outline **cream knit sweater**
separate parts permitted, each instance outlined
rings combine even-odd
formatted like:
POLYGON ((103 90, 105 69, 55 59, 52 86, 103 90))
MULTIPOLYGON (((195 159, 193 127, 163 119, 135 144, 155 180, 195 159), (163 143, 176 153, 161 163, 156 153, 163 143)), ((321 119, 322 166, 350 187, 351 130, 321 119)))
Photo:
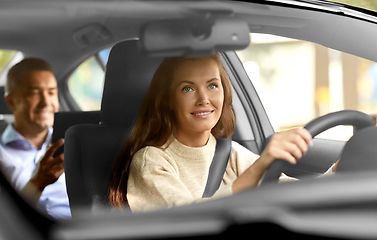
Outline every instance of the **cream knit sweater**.
MULTIPOLYGON (((215 151, 216 143, 216 139, 211 135, 207 144, 202 147, 193 148, 182 144, 173 137, 162 148, 152 147, 149 146, 141 149, 135 154, 131 162, 127 190, 127 198, 132 211, 139 211, 150 210, 158 208, 178 206, 204 200, 202 197, 207 181, 209 168, 215 151)), ((212 198, 217 198, 233 194, 231 188, 233 181, 249 167, 259 156, 251 152, 233 140, 231 154, 221 186, 212 198)))

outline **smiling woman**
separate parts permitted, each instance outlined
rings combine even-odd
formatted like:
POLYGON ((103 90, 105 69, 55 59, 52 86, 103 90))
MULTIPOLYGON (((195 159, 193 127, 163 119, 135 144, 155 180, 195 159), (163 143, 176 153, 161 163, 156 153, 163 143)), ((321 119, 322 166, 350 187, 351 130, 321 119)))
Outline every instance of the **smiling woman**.
POLYGON ((175 135, 176 139, 185 145, 195 147, 204 146, 208 140, 211 129, 215 126, 222 113, 224 98, 224 93, 219 70, 218 65, 213 59, 201 59, 194 61, 187 61, 181 64, 174 74, 171 89, 172 92, 170 102, 173 111, 175 115, 175 135), (196 134, 201 133, 199 139, 191 137, 196 134), (195 139, 193 143, 189 140, 195 139))
POLYGON ((311 135, 304 129, 294 129, 276 134, 262 153, 261 158, 236 142, 232 142, 230 157, 219 188, 211 198, 202 197, 206 185, 209 171, 216 147, 216 138, 226 138, 233 134, 235 127, 235 118, 232 106, 231 83, 218 54, 191 57, 175 57, 165 58, 155 73, 141 111, 113 171, 113 178, 110 185, 109 201, 114 207, 121 208, 126 204, 134 211, 140 211, 166 207, 178 206, 205 200, 228 196, 234 193, 257 185, 263 173, 275 159, 283 159, 294 164, 307 150, 307 144, 311 144, 311 135))
MULTIPOLYGON (((119 207, 126 203, 135 199, 139 193, 132 193, 133 189, 139 188, 131 186, 130 197, 124 195, 128 182, 128 174, 138 176, 138 167, 133 167, 137 171, 128 173, 129 168, 131 163, 139 164, 143 161, 132 160, 139 150, 151 145, 157 149, 165 149, 175 139, 172 134, 188 145, 203 147, 209 141, 211 148, 215 146, 214 138, 210 141, 210 132, 216 137, 227 137, 233 133, 235 121, 233 110, 231 106, 232 101, 231 86, 218 54, 208 56, 187 58, 177 57, 166 58, 157 70, 153 78, 141 112, 128 140, 114 169, 115 173, 110 187, 110 200, 113 205, 119 207), (203 118, 190 114, 208 108, 212 110, 216 110, 216 114, 203 118), (220 98, 220 105, 216 99, 216 109, 207 96, 208 92, 220 98), (212 90, 215 81, 219 87, 212 90), (220 81, 213 79, 222 79, 220 81)), ((201 194, 205 187, 209 164, 213 155, 213 151, 207 158, 204 169, 199 186, 203 188, 201 194)), ((188 190, 176 196, 182 202, 193 201, 191 194, 188 190)), ((179 186, 175 189, 182 189, 182 183, 178 176, 173 176, 179 186)), ((147 208, 167 205, 157 201, 147 208)), ((169 204, 176 204, 174 199, 169 199, 169 204)), ((131 175, 131 185, 135 182, 131 175)), ((177 193, 171 190, 168 195, 177 193)), ((136 206, 137 210, 144 206, 136 206)), ((151 193, 156 192, 152 190, 147 192, 151 193)))
MULTIPOLYGON (((26 57, 41 57, 53 66, 59 89, 59 111, 100 110, 101 124, 88 124, 72 127, 65 142, 65 166, 68 194, 73 216, 72 220, 54 223, 50 229, 22 209, 13 209, 14 198, 7 199, 6 184, 1 182, 0 236, 15 233, 9 239, 32 239, 31 234, 23 234, 24 221, 48 239, 90 239, 159 238, 219 234, 229 235, 243 230, 255 233, 273 225, 278 229, 304 234, 361 239, 377 237, 373 213, 375 212, 377 174, 337 175, 328 178, 308 179, 308 176, 320 174, 344 148, 341 143, 318 138, 303 160, 306 165, 295 166, 297 175, 307 179, 301 181, 246 190, 242 193, 227 198, 164 211, 139 214, 101 213, 95 216, 80 215, 87 210, 102 206, 114 158, 133 125, 140 110, 141 100, 161 59, 141 57, 134 50, 140 43, 112 52, 113 65, 104 72, 95 55, 101 50, 130 39, 142 39, 142 29, 148 25, 152 31, 163 21, 170 24, 181 20, 188 23, 195 38, 181 38, 180 31, 160 32, 168 49, 157 52, 159 56, 178 54, 173 45, 195 46, 197 42, 210 44, 205 49, 195 48, 193 54, 201 54, 221 45, 224 38, 234 43, 241 35, 229 34, 215 22, 222 21, 221 26, 234 26, 235 20, 244 22, 247 34, 251 33, 253 47, 249 48, 250 57, 245 63, 246 73, 233 48, 223 52, 220 48, 223 63, 232 84, 234 107, 237 121, 228 168, 219 191, 234 190, 243 173, 255 159, 253 166, 263 168, 276 156, 270 154, 276 145, 267 146, 266 140, 279 129, 298 125, 316 117, 316 105, 321 115, 327 102, 356 104, 359 96, 348 94, 341 88, 333 88, 332 83, 341 80, 339 72, 345 77, 344 85, 354 93, 362 89, 363 102, 376 97, 375 66, 358 64, 347 53, 377 62, 377 15, 370 11, 322 0, 220 1, 177 1, 61 0, 57 1, 19 0, 0 4, 0 48, 23 52, 26 57), (258 41, 254 34, 267 34, 295 39, 291 41, 280 41, 276 47, 274 43, 258 41), (362 82, 353 73, 357 65, 365 69, 362 82), (266 94, 258 90, 272 87, 276 79, 281 80, 273 92, 266 94), (311 71, 311 63, 330 68, 324 71, 311 71), (291 104, 302 105, 309 102, 309 107, 299 111, 291 104), (317 93, 312 84, 318 79, 323 80, 317 93), (71 74, 81 63, 85 71, 75 74, 71 74), (288 117, 298 120, 291 125, 284 122, 288 117), (331 98, 333 93, 343 93, 344 98, 331 98), (282 47, 286 47, 297 53, 290 56, 282 47), (298 90, 290 93, 290 83, 298 90), (224 37, 215 37, 214 33, 221 33, 224 37), (102 92, 105 100, 100 108, 102 92), (309 65, 303 58, 309 55, 309 65), (257 162, 258 156, 249 151, 262 155, 257 162), (321 45, 331 48, 328 52, 321 45), (270 105, 275 107, 273 116, 270 105), (106 81, 102 89, 104 74, 106 81)), ((154 115, 145 115, 148 120, 138 125, 140 131, 133 133, 132 158, 128 154, 119 168, 120 178, 116 190, 128 198, 132 210, 142 210, 157 207, 169 207, 201 200, 216 137, 225 135, 218 121, 206 141, 182 143, 190 132, 185 127, 196 130, 200 127, 213 126, 212 119, 221 109, 220 119, 225 115, 225 108, 220 108, 211 94, 224 87, 212 79, 217 76, 209 76, 199 82, 195 79, 181 79, 189 82, 176 89, 178 94, 198 100, 193 103, 209 104, 198 109, 192 104, 185 113, 190 122, 179 125, 184 138, 173 134, 175 116, 172 104, 181 105, 159 95, 158 91, 173 90, 160 82, 151 87, 157 94, 149 98, 145 106, 154 110, 154 115), (143 191, 131 191, 131 181, 146 187, 143 191), (132 205, 132 199, 140 206, 132 205)), ((271 142, 283 142, 294 150, 286 156, 296 159, 305 152, 306 141, 303 132, 295 132, 271 142), (292 144, 292 136, 302 136, 297 144, 292 144)), ((244 182, 255 183, 263 171, 247 171, 255 178, 244 182)), ((155 37, 150 37, 150 41, 162 49, 155 37)), ((346 0, 351 4, 373 2, 346 0)), ((163 77, 167 77, 176 69, 170 68, 163 77)), ((118 199, 121 206, 128 200, 118 199)), ((208 128, 203 132, 199 132, 208 137, 208 128)), ((224 131, 233 132, 223 125, 224 131)))

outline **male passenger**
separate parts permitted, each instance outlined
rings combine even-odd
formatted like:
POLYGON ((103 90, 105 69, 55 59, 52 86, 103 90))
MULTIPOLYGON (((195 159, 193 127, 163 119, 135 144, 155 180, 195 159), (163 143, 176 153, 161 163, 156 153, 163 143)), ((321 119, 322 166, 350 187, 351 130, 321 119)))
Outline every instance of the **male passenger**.
POLYGON ((15 119, 13 123, 8 125, 1 137, 0 142, 0 168, 4 174, 15 188, 22 195, 33 205, 39 210, 55 218, 70 218, 71 214, 66 189, 64 169, 64 154, 53 157, 54 152, 59 146, 63 145, 63 139, 59 140, 49 149, 49 145, 52 136, 54 119, 54 113, 58 111, 59 107, 57 83, 50 65, 42 59, 32 58, 26 58, 11 68, 8 73, 7 80, 6 92, 4 97, 7 104, 14 114, 15 119))

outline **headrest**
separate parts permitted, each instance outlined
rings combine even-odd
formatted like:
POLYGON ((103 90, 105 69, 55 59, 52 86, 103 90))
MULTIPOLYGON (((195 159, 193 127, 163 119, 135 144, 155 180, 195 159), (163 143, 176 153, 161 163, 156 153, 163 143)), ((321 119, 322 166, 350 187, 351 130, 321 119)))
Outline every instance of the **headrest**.
POLYGON ((106 69, 104 87, 101 108, 101 121, 103 125, 123 127, 132 126, 138 115, 143 101, 149 86, 149 84, 156 70, 162 61, 162 58, 148 57, 141 52, 138 48, 138 40, 128 40, 116 44, 112 49, 110 53, 106 69))

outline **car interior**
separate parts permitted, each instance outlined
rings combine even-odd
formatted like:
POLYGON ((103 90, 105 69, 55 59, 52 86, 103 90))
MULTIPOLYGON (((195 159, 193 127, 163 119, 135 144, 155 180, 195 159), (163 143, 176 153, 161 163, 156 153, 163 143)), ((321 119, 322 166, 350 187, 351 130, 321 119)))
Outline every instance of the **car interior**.
MULTIPOLYGON (((108 182, 114 162, 129 133, 136 118, 151 79, 163 56, 186 53, 187 48, 202 53, 201 45, 193 46, 194 40, 182 43, 176 48, 162 49, 176 40, 167 43, 165 38, 154 43, 150 41, 156 37, 151 24, 156 20, 168 17, 172 19, 181 18, 183 12, 188 19, 210 15, 215 18, 233 20, 234 12, 247 20, 247 31, 268 33, 316 42, 332 48, 342 50, 372 59, 376 59, 375 39, 367 40, 364 48, 356 43, 368 37, 369 30, 374 30, 375 20, 360 24, 357 17, 341 18, 345 13, 328 14, 336 11, 329 7, 319 4, 317 11, 311 11, 304 1, 292 7, 291 12, 283 10, 290 3, 279 3, 272 1, 269 6, 257 2, 250 5, 235 5, 226 10, 231 4, 225 3, 214 6, 207 2, 200 5, 192 2, 188 9, 178 5, 133 2, 133 8, 128 9, 126 2, 109 1, 109 4, 99 1, 72 1, 68 7, 56 0, 44 7, 45 1, 39 1, 33 6, 29 16, 40 19, 29 26, 22 17, 31 6, 23 1, 18 12, 14 10, 16 20, 10 23, 8 29, 22 29, 21 33, 12 35, 12 39, 7 39, 7 29, 0 29, 2 48, 16 49, 25 53, 25 56, 43 56, 54 66, 58 66, 55 74, 58 80, 61 111, 55 114, 54 139, 65 138, 65 168, 67 188, 73 219, 56 226, 53 220, 40 214, 26 203, 11 187, 0 173, 1 193, 10 195, 14 202, 3 200, 5 205, 14 206, 6 211, 0 208, 0 216, 11 220, 2 221, 1 231, 7 231, 7 226, 18 224, 26 229, 25 236, 29 235, 29 239, 48 238, 53 230, 55 239, 87 239, 102 235, 98 232, 103 230, 102 221, 109 221, 105 227, 108 232, 121 224, 130 224, 123 229, 117 229, 117 237, 127 233, 131 237, 143 237, 142 233, 131 235, 130 228, 142 232, 144 224, 155 222, 170 223, 160 229, 171 231, 174 237, 174 222, 170 221, 180 214, 187 215, 189 229, 177 224, 177 228, 188 234, 193 232, 200 234, 208 230, 216 232, 234 223, 246 224, 251 219, 253 214, 269 224, 274 221, 285 227, 285 218, 300 226, 300 210, 308 208, 306 213, 323 214, 314 221, 320 221, 322 217, 327 217, 325 209, 347 206, 353 206, 349 195, 336 188, 339 182, 349 183, 350 189, 360 189, 358 194, 369 197, 362 200, 368 211, 376 197, 374 193, 368 193, 374 182, 364 183, 369 178, 374 179, 372 174, 357 175, 357 180, 352 182, 345 176, 330 180, 317 180, 321 184, 316 185, 309 180, 327 171, 341 157, 346 141, 316 139, 306 155, 296 165, 287 166, 283 173, 303 180, 301 185, 295 183, 278 188, 274 184, 237 195, 231 205, 227 199, 204 204, 196 208, 188 206, 173 210, 167 210, 164 219, 159 213, 135 214, 135 218, 128 218, 129 212, 109 215, 107 199, 108 182), (69 93, 66 80, 77 66, 86 59, 104 48, 112 48, 106 68, 100 111, 81 111, 69 93), (24 40, 23 36, 41 35, 52 26, 62 29, 53 37, 73 45, 50 44, 48 37, 35 42, 33 38, 24 40), (239 206, 251 206, 251 210, 242 212, 246 207, 239 209, 235 212, 212 214, 217 209, 231 208, 232 204, 239 206), (324 186, 335 191, 325 195, 317 194, 324 186), (343 38, 348 31, 353 31, 354 38, 343 38), (271 203, 271 208, 259 208, 259 204, 271 203), (277 212, 283 216, 277 220, 273 217, 277 212), (145 29, 139 35, 139 29, 143 24, 145 29), (52 22, 44 23, 43 15, 52 22), (31 46, 25 46, 24 41, 29 41, 31 46), (306 197, 295 192, 306 192, 306 197), (284 205, 284 209, 278 209, 279 204, 284 205), (320 28, 324 34, 316 34, 320 28), (297 200, 291 199, 296 193, 297 200), (103 213, 103 218, 95 218, 103 213), (337 204, 343 196, 344 201, 337 204), (262 219, 257 216, 268 216, 262 219), (37 234, 32 228, 38 229, 37 234)), ((233 90, 233 105, 236 116, 236 130, 231 138, 255 153, 261 153, 275 131, 256 91, 235 51, 239 46, 222 44, 208 47, 219 49, 225 69, 231 79, 233 90)), ((11 120, 11 112, 0 98, 0 132, 11 120)), ((206 39, 206 27, 193 35, 206 39)), ((157 21, 159 27, 168 29, 167 23, 157 21)), ((355 157, 353 148, 349 148, 350 161, 355 157)), ((149 234, 158 233, 158 228, 152 228, 149 234)), ((0 87, 0 94, 4 94, 4 87, 0 87)), ((16 236, 8 230, 11 237, 16 236)), ((213 31, 217 34, 222 31, 213 31)))
MULTIPOLYGON (((79 209, 90 207, 95 207, 94 204, 102 203, 106 203, 106 198, 108 182, 112 165, 119 151, 136 119, 150 81, 162 58, 156 57, 148 57, 139 50, 137 45, 139 41, 133 40, 121 42, 114 46, 111 51, 107 67, 105 81, 104 92, 102 100, 100 124, 94 125, 81 125, 70 128, 65 135, 66 145, 65 149, 66 169, 67 186, 70 197, 73 215, 76 208, 79 209), (125 79, 132 79, 135 81, 125 81, 125 79), (127 109, 122 112, 118 109, 127 109)), ((251 129, 247 129, 242 132, 244 137, 243 139, 239 127, 233 137, 245 145, 249 145, 254 151, 258 151, 251 129)), ((239 124, 243 121, 248 121, 240 103, 236 101, 235 111, 243 113, 243 118, 237 118, 239 124)))
MULTIPOLYGON (((118 43, 112 48, 106 70, 104 90, 100 113, 101 120, 94 122, 86 122, 83 116, 88 115, 90 120, 97 120, 90 116, 94 113, 65 113, 57 114, 57 121, 62 118, 71 115, 71 121, 64 121, 66 125, 70 124, 75 125, 67 130, 65 134, 65 168, 68 193, 73 217, 78 208, 81 213, 83 209, 99 208, 107 205, 107 188, 113 164, 136 119, 150 81, 162 58, 158 57, 148 57, 138 49, 138 40, 129 40, 118 43), (134 81, 126 81, 130 78, 134 81)), ((316 140, 315 146, 305 158, 300 161, 301 165, 286 171, 290 176, 297 177, 323 173, 338 159, 344 143, 337 141, 316 140), (323 151, 324 146, 333 151, 331 156, 323 151), (321 159, 313 164, 312 157, 321 159), (338 148, 338 153, 333 149, 338 148)), ((254 152, 260 153, 258 146, 251 128, 252 124, 241 104, 241 100, 234 93, 234 107, 237 117, 236 130, 232 138, 254 152)), ((235 84, 235 75, 229 74, 234 86, 235 84)), ((228 66, 224 60, 227 71, 231 73, 229 64, 228 66)), ((62 131, 56 125, 57 130, 62 131)))
MULTIPOLYGON (((72 209, 93 208, 94 204, 105 203, 109 176, 114 161, 132 126, 138 115, 139 110, 150 81, 162 58, 145 56, 137 47, 138 41, 134 40, 127 40, 119 43, 112 48, 106 71, 104 91, 102 100, 100 124, 80 125, 69 128, 65 135, 65 161, 67 184, 72 209), (135 81, 125 81, 125 79, 132 79, 135 81), (127 109, 122 112, 118 109, 127 109)), ((238 128, 233 136, 234 140, 238 142, 258 153, 257 145, 249 124, 243 124, 246 129, 238 128)), ((236 94, 234 107, 237 114, 237 125, 242 127, 241 123, 249 121, 236 94)), ((81 116, 88 113, 73 113, 81 120, 81 116)), ((57 122, 62 117, 57 113, 57 122)))
MULTIPOLYGON (((66 170, 69 196, 72 203, 72 208, 82 209, 84 206, 92 208, 96 204, 102 204, 106 201, 107 181, 112 165, 110 159, 115 159, 120 147, 124 142, 136 117, 149 82, 154 72, 162 58, 147 56, 138 50, 137 41, 133 40, 123 42, 114 46, 111 52, 106 71, 105 84, 100 112, 60 112, 55 115, 54 138, 65 137, 65 148, 66 170), (69 127, 78 124, 88 124, 75 126, 67 131, 69 127), (118 109, 128 109, 123 112, 118 109), (85 198, 82 193, 87 193, 85 198)), ((247 80, 247 76, 238 58, 234 52, 222 52, 224 65, 233 83, 234 97, 234 106, 237 117, 236 131, 232 139, 240 143, 254 152, 260 153, 264 146, 264 136, 273 132, 263 108, 252 84, 247 80), (248 103, 246 99, 237 92, 243 92, 242 88, 246 88, 253 99, 250 107, 246 107, 248 103)), ((322 140, 315 140, 321 143, 314 145, 322 151, 311 150, 312 154, 307 154, 308 161, 302 160, 298 166, 286 172, 293 177, 299 177, 303 175, 322 173, 337 160, 344 143, 332 141, 321 144, 322 140), (315 166, 306 164, 312 157, 316 157, 321 154, 322 162, 316 162, 315 166), (331 149, 332 156, 325 151, 322 145, 331 149), (340 150, 334 151, 334 147, 340 150)))

